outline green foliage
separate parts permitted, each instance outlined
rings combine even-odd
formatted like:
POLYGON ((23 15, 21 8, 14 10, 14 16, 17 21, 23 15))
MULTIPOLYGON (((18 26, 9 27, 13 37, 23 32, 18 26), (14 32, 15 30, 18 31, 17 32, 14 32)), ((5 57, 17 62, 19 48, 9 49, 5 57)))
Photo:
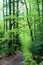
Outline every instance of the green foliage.
MULTIPOLYGON (((21 6, 19 7, 21 10, 20 9, 20 13, 23 11, 22 15, 17 16, 17 14, 18 10, 14 11, 16 12, 14 16, 14 14, 12 15, 13 14, 4 17, 1 19, 0 20, 0 58, 1 56, 1 55, 6 54, 12 53, 10 54, 16 53, 16 51, 20 50, 21 52, 21 49, 24 53, 24 58, 25 60, 23 62, 24 65, 37 65, 36 62, 37 61, 39 61, 40 63, 41 59, 43 59, 43 20, 42 13, 43 15, 42 10, 42 6, 41 8, 42 4, 42 1, 40 0, 33 0, 35 1, 31 0, 26 0, 26 4, 23 3, 23 7, 21 9, 21 6), (25 6, 27 3, 27 7, 28 11, 27 13, 26 6, 24 8, 24 4, 25 6), (30 29, 29 26, 28 22, 29 20, 30 25, 30 29), (32 42, 31 37, 34 39, 32 42), (32 30, 32 37, 31 34, 29 33, 31 33, 32 30), (35 58, 35 60, 32 59, 35 58), (36 2, 39 1, 38 3, 36 2), (39 10, 38 8, 39 5, 39 10), (27 20, 28 17, 28 21, 27 20), (18 23, 18 27, 17 25, 18 23), (40 61, 39 60, 40 58, 40 61)), ((43 65, 43 62, 40 64, 43 65)), ((2 8, 1 9, 2 11, 2 8)), ((3 9, 4 11, 4 8, 3 9)))
POLYGON ((39 64, 42 65, 43 65, 43 61, 39 64))

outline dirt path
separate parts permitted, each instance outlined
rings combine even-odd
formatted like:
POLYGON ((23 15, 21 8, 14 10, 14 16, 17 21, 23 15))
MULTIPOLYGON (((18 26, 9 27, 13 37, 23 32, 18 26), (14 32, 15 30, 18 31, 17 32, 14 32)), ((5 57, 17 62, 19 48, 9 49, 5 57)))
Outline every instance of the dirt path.
POLYGON ((8 65, 24 65, 22 64, 23 58, 23 54, 24 53, 20 52, 16 59, 10 64, 8 65))

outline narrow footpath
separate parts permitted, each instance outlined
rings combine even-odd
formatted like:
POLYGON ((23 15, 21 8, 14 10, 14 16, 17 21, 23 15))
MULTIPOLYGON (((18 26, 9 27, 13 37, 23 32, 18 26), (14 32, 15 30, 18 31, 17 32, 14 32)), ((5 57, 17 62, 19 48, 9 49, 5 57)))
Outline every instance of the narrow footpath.
POLYGON ((9 65, 24 65, 22 64, 23 58, 23 54, 24 53, 20 52, 16 59, 9 65))

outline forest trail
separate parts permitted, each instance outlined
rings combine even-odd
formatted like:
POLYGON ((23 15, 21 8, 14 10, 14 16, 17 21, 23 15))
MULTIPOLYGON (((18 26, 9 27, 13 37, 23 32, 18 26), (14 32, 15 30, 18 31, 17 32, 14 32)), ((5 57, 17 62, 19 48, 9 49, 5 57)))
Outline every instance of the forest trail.
POLYGON ((20 52, 16 59, 10 64, 7 65, 24 65, 22 64, 23 58, 23 54, 24 53, 20 52))

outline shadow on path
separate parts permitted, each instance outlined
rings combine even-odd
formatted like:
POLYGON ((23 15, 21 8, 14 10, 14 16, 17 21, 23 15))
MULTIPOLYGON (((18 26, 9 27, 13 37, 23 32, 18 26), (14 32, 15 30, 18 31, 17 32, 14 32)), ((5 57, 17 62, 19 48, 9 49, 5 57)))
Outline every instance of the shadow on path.
POLYGON ((24 53, 20 52, 16 59, 9 65, 24 65, 22 64, 23 58, 23 54, 24 53))

